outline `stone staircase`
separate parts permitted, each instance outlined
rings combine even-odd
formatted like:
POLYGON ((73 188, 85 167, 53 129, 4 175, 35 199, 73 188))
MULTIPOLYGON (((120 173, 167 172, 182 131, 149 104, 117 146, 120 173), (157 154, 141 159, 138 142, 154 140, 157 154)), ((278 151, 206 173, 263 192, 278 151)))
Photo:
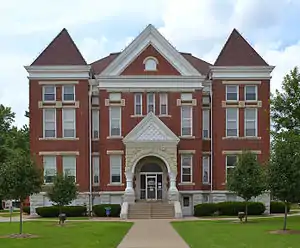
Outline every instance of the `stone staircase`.
POLYGON ((128 219, 167 219, 174 218, 175 215, 174 210, 174 205, 166 202, 138 202, 134 204, 129 204, 128 213, 128 219))

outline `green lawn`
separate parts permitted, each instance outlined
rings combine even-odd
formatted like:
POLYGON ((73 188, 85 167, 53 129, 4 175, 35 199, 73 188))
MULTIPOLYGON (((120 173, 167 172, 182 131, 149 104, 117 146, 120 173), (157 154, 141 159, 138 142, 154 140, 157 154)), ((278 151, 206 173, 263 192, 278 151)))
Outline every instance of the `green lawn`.
MULTIPOLYGON (((115 248, 121 241, 132 225, 132 223, 120 222, 69 222, 63 227, 57 226, 57 224, 52 222, 39 222, 33 221, 31 222, 24 222, 24 233, 28 233, 38 235, 38 238, 24 239, 20 239, 0 238, 1 247, 18 248, 28 247, 33 248, 51 248, 55 247, 64 248, 115 248)), ((18 231, 18 223, 0 223, 0 236, 19 232, 18 231)))
MULTIPOLYGON (((9 218, 11 214, 6 212, 2 213, 0 213, 0 217, 9 218)), ((20 213, 17 213, 13 212, 12 215, 12 217, 20 216, 20 213)))
MULTIPOLYGON (((188 244, 193 248, 203 247, 208 248, 298 248, 300 241, 300 234, 284 234, 286 235, 273 234, 267 233, 269 231, 281 229, 283 225, 283 218, 277 218, 253 220, 251 222, 251 216, 248 224, 233 223, 233 221, 222 220, 218 221, 197 221, 173 222, 172 225, 188 244)), ((288 229, 300 230, 300 216, 288 217, 288 229)))

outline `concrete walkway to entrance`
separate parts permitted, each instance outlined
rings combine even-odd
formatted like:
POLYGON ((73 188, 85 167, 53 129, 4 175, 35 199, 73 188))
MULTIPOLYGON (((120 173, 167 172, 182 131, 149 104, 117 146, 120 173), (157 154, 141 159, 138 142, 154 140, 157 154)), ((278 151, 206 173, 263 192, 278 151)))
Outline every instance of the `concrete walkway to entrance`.
POLYGON ((135 220, 133 227, 129 231, 122 241, 117 248, 187 248, 189 247, 185 242, 173 228, 170 223, 170 220, 147 219, 149 220, 135 220))

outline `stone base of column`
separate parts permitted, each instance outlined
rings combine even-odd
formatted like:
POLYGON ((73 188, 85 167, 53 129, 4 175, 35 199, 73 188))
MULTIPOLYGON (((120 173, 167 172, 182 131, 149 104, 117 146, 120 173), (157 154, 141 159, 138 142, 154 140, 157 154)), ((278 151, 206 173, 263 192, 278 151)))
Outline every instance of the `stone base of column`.
POLYGON ((126 189, 124 195, 124 202, 131 203, 135 203, 135 193, 133 189, 126 189))
POLYGON ((177 189, 169 189, 168 192, 168 198, 169 202, 172 202, 179 201, 179 193, 177 189))

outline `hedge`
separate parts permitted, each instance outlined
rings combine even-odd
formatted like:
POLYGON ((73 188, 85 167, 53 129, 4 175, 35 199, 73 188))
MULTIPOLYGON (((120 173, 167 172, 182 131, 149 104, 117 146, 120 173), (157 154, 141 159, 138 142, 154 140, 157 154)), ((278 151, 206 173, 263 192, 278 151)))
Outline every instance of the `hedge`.
MULTIPOLYGON (((67 217, 78 217, 83 216, 86 214, 87 208, 84 206, 66 206, 62 207, 62 213, 65 213, 67 217)), ((44 217, 58 217, 59 213, 59 207, 57 206, 50 206, 46 207, 38 207, 36 208, 36 212, 39 216, 44 217)))
MULTIPOLYGON (((284 202, 276 201, 271 201, 270 206, 270 213, 285 213, 285 204, 284 202)), ((290 210, 290 204, 288 204, 288 213, 290 210)))
POLYGON ((28 206, 24 206, 23 208, 23 212, 27 214, 30 214, 30 207, 28 206))
POLYGON ((111 209, 110 217, 120 217, 121 207, 121 205, 119 204, 102 204, 98 205, 94 205, 93 208, 93 213, 98 217, 106 217, 106 212, 105 208, 108 207, 112 208, 111 209))
MULTIPOLYGON (((220 215, 233 216, 237 216, 239 211, 240 212, 244 212, 245 210, 246 203, 244 202, 222 202, 218 203, 209 203, 199 204, 194 207, 194 215, 197 216, 210 216, 214 214, 216 211, 220 215)), ((248 202, 248 215, 259 215, 263 214, 265 210, 265 206, 263 203, 259 202, 248 202)))

